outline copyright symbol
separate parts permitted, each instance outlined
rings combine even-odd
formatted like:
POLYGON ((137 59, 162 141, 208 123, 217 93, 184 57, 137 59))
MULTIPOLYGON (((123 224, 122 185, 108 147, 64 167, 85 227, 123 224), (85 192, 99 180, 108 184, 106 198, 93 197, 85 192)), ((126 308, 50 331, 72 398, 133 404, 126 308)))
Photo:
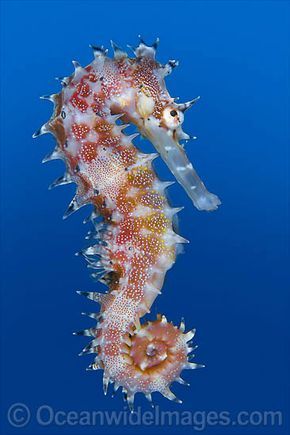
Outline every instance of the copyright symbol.
POLYGON ((29 423, 31 416, 30 410, 29 409, 25 404, 21 403, 16 403, 12 405, 11 405, 7 413, 7 418, 11 426, 19 428, 24 427, 29 423))

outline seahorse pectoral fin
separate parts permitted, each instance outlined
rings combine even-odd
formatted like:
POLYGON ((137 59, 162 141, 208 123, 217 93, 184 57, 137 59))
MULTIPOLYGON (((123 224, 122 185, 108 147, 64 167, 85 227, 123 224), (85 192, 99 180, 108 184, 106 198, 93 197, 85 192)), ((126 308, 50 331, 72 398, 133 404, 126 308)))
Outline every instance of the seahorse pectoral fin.
POLYGON ((153 118, 149 118, 144 121, 144 127, 143 125, 144 134, 152 143, 172 173, 191 199, 195 207, 199 210, 211 211, 217 209, 221 202, 219 198, 214 194, 209 192, 193 167, 189 161, 183 148, 173 136, 170 131, 168 131, 158 125, 153 118))

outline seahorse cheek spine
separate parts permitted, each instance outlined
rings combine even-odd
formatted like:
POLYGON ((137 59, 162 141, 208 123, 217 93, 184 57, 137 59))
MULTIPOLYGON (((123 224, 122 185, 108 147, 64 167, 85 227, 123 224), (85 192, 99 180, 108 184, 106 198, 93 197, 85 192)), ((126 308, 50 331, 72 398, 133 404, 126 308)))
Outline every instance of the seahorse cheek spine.
POLYGON ((121 387, 132 410, 135 393, 142 392, 151 401, 151 393, 157 391, 172 400, 179 401, 169 388, 173 380, 185 384, 179 375, 184 368, 197 368, 202 366, 188 361, 188 355, 193 349, 188 344, 196 331, 184 332, 184 322, 178 328, 159 315, 155 321, 140 325, 139 318, 150 311, 150 307, 161 290, 166 272, 175 262, 177 245, 187 241, 173 231, 172 219, 180 209, 170 208, 164 191, 171 183, 160 182, 151 166, 156 154, 146 155, 137 150, 131 142, 136 135, 127 136, 122 132, 126 126, 120 120, 135 124, 143 135, 149 138, 198 208, 203 209, 215 209, 219 203, 218 198, 208 192, 194 171, 178 141, 190 137, 182 131, 183 113, 194 101, 177 105, 167 92, 163 78, 177 64, 174 60, 163 66, 155 61, 155 45, 149 47, 142 41, 135 51, 136 59, 129 59, 126 54, 113 44, 115 59, 108 59, 105 49, 94 47, 95 60, 85 69, 74 61, 75 71, 72 76, 62 79, 63 89, 60 93, 45 97, 53 101, 55 106, 53 116, 35 135, 51 132, 57 139, 57 147, 44 161, 61 158, 66 166, 66 174, 53 182, 51 187, 72 182, 77 183, 77 191, 64 217, 86 204, 93 204, 92 222, 95 229, 87 235, 92 244, 81 252, 93 271, 92 276, 108 286, 108 293, 78 292, 101 304, 100 314, 88 314, 97 321, 97 325, 75 334, 93 337, 91 341, 80 354, 96 353, 95 361, 88 368, 104 370, 103 382, 105 394, 109 383, 114 383, 114 389, 121 387), (102 222, 96 221, 99 214, 104 218, 102 222))

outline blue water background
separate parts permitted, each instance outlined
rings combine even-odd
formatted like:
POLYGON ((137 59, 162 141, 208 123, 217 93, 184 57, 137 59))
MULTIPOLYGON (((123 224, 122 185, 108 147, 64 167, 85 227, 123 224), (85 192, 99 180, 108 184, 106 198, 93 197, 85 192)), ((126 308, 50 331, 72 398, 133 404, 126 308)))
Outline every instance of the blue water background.
MULTIPOLYGON (((188 154, 209 189, 220 196, 223 205, 214 213, 198 212, 178 184, 169 189, 173 205, 186 207, 180 214, 180 233, 191 242, 167 275, 162 294, 155 302, 150 318, 161 312, 176 324, 183 315, 188 328, 197 327, 197 361, 207 365, 204 370, 184 372, 184 378, 192 384, 189 388, 177 384, 172 388, 185 403, 179 406, 155 394, 154 401, 162 410, 217 411, 225 410, 234 414, 243 410, 282 410, 284 418, 283 426, 231 426, 212 425, 203 431, 207 434, 289 434, 289 269, 287 204, 288 200, 287 125, 287 32, 289 3, 281 1, 162 1, 130 2, 66 1, 60 2, 2 1, 1 168, 2 187, 1 204, 2 236, 1 275, 3 286, 1 310, 1 388, 2 434, 9 434, 161 434, 190 434, 195 432, 190 426, 116 426, 89 427, 52 425, 42 428, 33 419, 27 427, 18 430, 7 423, 6 414, 10 404, 23 401, 34 414, 40 405, 47 404, 58 410, 123 410, 124 406, 120 393, 113 399, 103 396, 100 373, 84 372, 92 358, 76 356, 87 340, 71 336, 73 332, 92 323, 81 316, 80 311, 92 311, 98 307, 75 294, 75 290, 101 289, 90 280, 84 261, 73 254, 84 246, 84 237, 88 228, 81 223, 90 210, 85 208, 63 222, 62 215, 74 193, 73 185, 48 191, 47 186, 64 171, 62 162, 41 165, 41 160, 55 145, 49 134, 33 141, 31 134, 50 117, 51 105, 38 99, 40 95, 59 91, 59 86, 53 77, 71 74, 71 60, 76 59, 82 64, 88 64, 92 58, 88 43, 108 45, 111 38, 124 48, 128 44, 136 45, 139 32, 150 42, 160 36, 158 60, 179 59, 181 64, 167 80, 170 93, 184 101, 201 94, 201 101, 186 113, 185 131, 199 138, 186 146, 188 154)), ((161 178, 173 180, 171 175, 159 158, 156 167, 161 178)), ((144 398, 137 396, 136 403, 145 411, 150 409, 144 398)), ((151 146, 136 139, 141 148, 153 151, 151 146)))

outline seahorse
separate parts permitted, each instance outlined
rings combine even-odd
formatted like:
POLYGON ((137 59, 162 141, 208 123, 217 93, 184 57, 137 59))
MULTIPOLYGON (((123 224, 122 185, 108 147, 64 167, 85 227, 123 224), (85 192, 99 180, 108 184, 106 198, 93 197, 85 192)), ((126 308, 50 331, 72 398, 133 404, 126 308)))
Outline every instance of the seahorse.
POLYGON ((93 337, 91 341, 80 354, 97 354, 87 369, 103 371, 103 388, 106 395, 110 383, 114 384, 115 392, 120 386, 132 411, 136 392, 144 393, 147 399, 152 402, 152 392, 158 392, 169 399, 181 403, 170 389, 172 382, 186 383, 180 376, 183 369, 195 369, 204 366, 192 361, 194 329, 186 332, 183 320, 178 327, 167 321, 165 315, 158 315, 156 320, 140 325, 140 318, 149 313, 154 300, 161 291, 166 273, 174 264, 179 245, 188 241, 175 232, 174 219, 181 208, 172 208, 167 200, 166 189, 173 183, 160 181, 157 176, 151 163, 159 154, 199 210, 215 210, 220 203, 218 197, 208 192, 187 158, 182 141, 188 141, 191 137, 182 131, 184 112, 196 102, 197 98, 182 104, 171 98, 166 88, 164 79, 179 63, 173 59, 164 65, 158 62, 155 57, 158 40, 152 45, 147 45, 141 38, 138 47, 133 49, 134 57, 130 57, 111 40, 114 58, 107 57, 108 50, 103 47, 92 46, 94 57, 92 63, 85 67, 73 60, 74 71, 71 76, 61 78, 62 89, 59 93, 40 97, 54 102, 54 109, 51 118, 32 137, 51 132, 57 140, 56 148, 43 161, 62 159, 66 167, 65 174, 52 183, 50 188, 74 182, 77 186, 76 193, 65 214, 64 219, 86 204, 92 204, 93 210, 88 220, 93 223, 93 231, 89 232, 90 245, 80 252, 93 270, 92 277, 107 285, 107 292, 77 291, 82 295, 100 304, 100 312, 88 314, 97 321, 94 326, 74 334, 93 337), (138 134, 124 135, 124 129, 130 125, 135 125, 141 135, 150 141, 159 153, 145 154, 132 144, 138 134))

